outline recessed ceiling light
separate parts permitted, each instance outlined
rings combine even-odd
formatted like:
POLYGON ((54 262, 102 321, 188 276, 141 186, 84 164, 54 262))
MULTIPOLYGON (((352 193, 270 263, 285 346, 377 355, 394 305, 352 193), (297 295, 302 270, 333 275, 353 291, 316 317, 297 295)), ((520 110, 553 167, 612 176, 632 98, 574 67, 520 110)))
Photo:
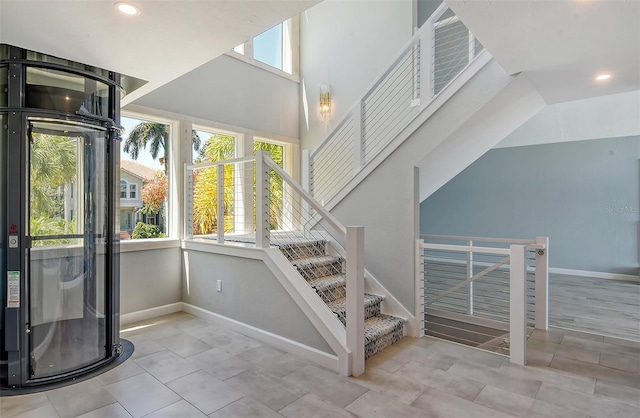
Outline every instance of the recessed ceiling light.
POLYGON ((140 13, 138 8, 128 3, 120 2, 119 2, 115 4, 116 9, 122 13, 128 15, 137 15, 140 13))
POLYGON ((609 79, 612 76, 609 74, 601 74, 596 77, 596 80, 601 81, 609 79))

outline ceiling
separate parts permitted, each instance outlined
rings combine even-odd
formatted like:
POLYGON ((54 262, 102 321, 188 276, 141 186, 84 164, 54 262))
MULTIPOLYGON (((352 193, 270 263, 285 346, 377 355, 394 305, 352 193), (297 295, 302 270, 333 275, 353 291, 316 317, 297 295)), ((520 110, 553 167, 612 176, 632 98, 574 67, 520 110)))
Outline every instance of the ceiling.
MULTIPOLYGON (((309 8, 321 0, 131 0, 142 12, 137 16, 125 16, 116 11, 113 0, 0 0, 0 42, 10 44, 115 71, 149 81, 146 85, 124 98, 126 104, 198 67, 274 25, 309 8)), ((551 104, 631 91, 640 88, 640 1, 584 0, 560 0, 556 1, 516 0, 489 1, 447 0, 449 5, 504 68, 511 74, 522 72, 538 90, 547 103, 551 104), (611 79, 605 82, 595 82, 595 75, 603 72, 611 73, 611 79)))
POLYGON ((0 0, 0 43, 5 43, 114 71, 148 81, 148 83, 125 97, 123 105, 128 103, 209 61, 252 37, 316 4, 320 0, 284 0, 280 1, 260 0, 178 0, 133 0, 128 2, 138 7, 141 13, 136 16, 125 16, 114 8, 115 0, 0 0))
POLYGON ((551 104, 625 92, 640 89, 640 1, 584 0, 532 1, 528 0, 475 1, 446 0, 448 4, 506 71, 511 74, 522 72, 533 84, 547 103, 551 104), (598 83, 594 78, 601 73, 611 73, 611 79, 598 83))

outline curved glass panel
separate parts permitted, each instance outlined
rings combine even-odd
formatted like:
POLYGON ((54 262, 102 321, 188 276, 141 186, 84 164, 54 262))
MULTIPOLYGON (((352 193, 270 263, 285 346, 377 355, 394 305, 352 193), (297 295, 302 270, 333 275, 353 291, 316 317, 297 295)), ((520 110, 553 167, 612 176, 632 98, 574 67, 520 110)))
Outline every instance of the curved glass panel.
POLYGON ((77 113, 97 115, 103 117, 109 117, 109 90, 107 85, 101 82, 81 76, 60 71, 35 67, 28 67, 26 77, 25 107, 54 110, 73 114, 77 113))
POLYGON ((29 190, 29 232, 31 247, 29 251, 30 337, 30 378, 35 379, 57 375, 93 364, 106 357, 105 288, 105 270, 107 214, 106 132, 102 129, 76 125, 71 123, 30 120, 29 127, 30 159, 29 190))
POLYGON ((63 65, 67 67, 79 69, 84 71, 88 71, 105 78, 109 78, 109 71, 104 69, 99 68, 73 61, 56 57, 51 55, 41 53, 33 51, 26 51, 26 58, 27 60, 58 64, 63 65))

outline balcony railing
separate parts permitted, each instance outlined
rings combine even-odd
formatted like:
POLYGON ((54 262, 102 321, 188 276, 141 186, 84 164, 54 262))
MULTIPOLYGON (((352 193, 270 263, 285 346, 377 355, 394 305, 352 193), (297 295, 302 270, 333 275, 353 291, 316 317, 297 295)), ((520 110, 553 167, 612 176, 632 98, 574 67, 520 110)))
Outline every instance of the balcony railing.
POLYGON ((308 168, 308 182, 305 186, 317 200, 325 204, 333 198, 365 167, 372 162, 422 111, 437 96, 483 51, 483 47, 446 5, 442 4, 401 50, 389 66, 372 84, 347 112, 345 116, 316 148, 308 154, 302 168, 308 168))
MULTIPOLYGON (((499 329, 504 327, 509 334, 507 350, 513 363, 526 364, 527 327, 548 329, 548 237, 540 237, 530 240, 424 235, 416 243, 416 305, 420 308, 417 315, 422 321, 422 332, 429 332, 429 325, 424 319, 428 315, 499 329)), ((442 337, 454 336, 444 332, 442 337)))

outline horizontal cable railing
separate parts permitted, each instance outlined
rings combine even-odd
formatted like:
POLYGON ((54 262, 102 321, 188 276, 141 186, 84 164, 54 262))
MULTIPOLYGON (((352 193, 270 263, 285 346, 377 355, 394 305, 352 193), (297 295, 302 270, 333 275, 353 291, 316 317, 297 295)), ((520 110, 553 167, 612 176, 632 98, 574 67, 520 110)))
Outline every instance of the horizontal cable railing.
POLYGON ((533 240, 521 240, 433 235, 423 235, 416 243, 416 284, 417 304, 423 308, 419 313, 425 333, 493 351, 512 355, 512 361, 519 363, 526 358, 524 352, 528 327, 547 328, 548 275, 547 270, 547 256, 548 238, 540 237, 533 240))
POLYGON ((344 117, 317 148, 310 153, 308 162, 309 190, 318 201, 326 203, 339 193, 363 168, 369 164, 410 124, 431 101, 467 67, 484 48, 445 4, 442 4, 411 39, 404 46, 390 65, 352 106, 344 117))
POLYGON ((197 238, 210 240, 219 244, 231 242, 263 248, 277 247, 287 259, 295 264, 298 272, 320 298, 326 301, 344 298, 346 305, 346 316, 347 346, 352 354, 345 364, 351 364, 350 374, 358 375, 364 371, 364 315, 353 314, 357 306, 362 307, 364 291, 364 269, 360 272, 352 266, 362 265, 363 251, 363 241, 355 239, 362 227, 345 227, 299 184, 263 151, 258 151, 255 156, 222 161, 185 165, 185 239, 197 238), (332 281, 345 283, 346 278, 346 286, 332 286, 332 281), (303 265, 295 262, 304 258, 303 265), (322 287, 322 292, 317 292, 317 287, 322 287))

